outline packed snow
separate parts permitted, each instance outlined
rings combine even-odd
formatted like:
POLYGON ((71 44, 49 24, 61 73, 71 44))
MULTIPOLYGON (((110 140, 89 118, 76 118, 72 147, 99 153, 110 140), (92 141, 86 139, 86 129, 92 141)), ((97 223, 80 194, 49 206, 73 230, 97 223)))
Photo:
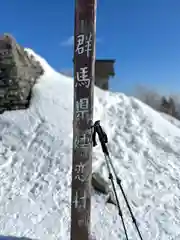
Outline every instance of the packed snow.
MULTIPOLYGON (((0 116, 0 235, 22 236, 42 240, 70 240, 70 209, 72 146, 72 128, 73 80, 54 71, 47 62, 28 48, 29 53, 33 54, 42 64, 45 72, 33 89, 33 96, 30 108, 26 110, 6 112, 0 116)), ((123 187, 129 201, 143 237, 146 240, 180 240, 180 129, 149 107, 134 98, 127 97, 123 94, 106 92, 95 87, 95 103, 94 120, 101 120, 101 123, 109 138, 108 147, 115 167, 122 181, 123 187)), ((92 219, 91 228, 97 240, 124 240, 125 236, 117 209, 114 205, 106 204, 105 196, 92 191, 92 219)), ((98 171, 107 180, 108 174, 101 148, 99 146, 93 149, 93 171, 98 171)), ((130 240, 139 239, 120 191, 118 190, 121 205, 130 240)))

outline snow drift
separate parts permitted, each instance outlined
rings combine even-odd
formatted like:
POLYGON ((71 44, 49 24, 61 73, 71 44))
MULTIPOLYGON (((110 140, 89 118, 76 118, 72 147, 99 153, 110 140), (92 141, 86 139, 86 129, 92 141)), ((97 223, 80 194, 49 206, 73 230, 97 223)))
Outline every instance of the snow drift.
MULTIPOLYGON (((27 48, 41 63, 45 72, 33 89, 33 97, 30 108, 26 110, 7 112, 0 116, 0 235, 24 236, 40 240, 68 240, 70 228, 70 202, 72 138, 72 109, 73 83, 72 79, 55 72, 46 61, 27 48)), ((108 146, 114 163, 131 206, 138 222, 141 233, 146 240, 175 240, 180 238, 180 129, 149 107, 134 98, 129 98, 122 94, 107 92, 95 88, 95 105, 94 120, 100 120, 103 127, 107 133, 109 138, 108 146)), ((124 239, 122 224, 115 206, 105 203, 105 196, 92 192, 92 230, 98 240, 115 240, 124 239)), ((93 163, 93 170, 99 172, 107 179, 108 175, 101 149, 97 146, 94 150, 93 163)), ((127 229, 131 240, 139 239, 133 225, 121 193, 118 191, 127 229)))

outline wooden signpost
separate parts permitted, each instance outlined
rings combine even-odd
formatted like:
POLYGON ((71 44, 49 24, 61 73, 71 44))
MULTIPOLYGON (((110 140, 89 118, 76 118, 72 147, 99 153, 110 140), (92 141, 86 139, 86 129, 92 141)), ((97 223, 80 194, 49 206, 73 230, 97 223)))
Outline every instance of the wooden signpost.
POLYGON ((92 130, 91 126, 93 122, 93 117, 94 79, 95 56, 96 14, 96 0, 76 0, 75 5, 75 22, 74 45, 74 105, 73 128, 73 153, 72 176, 71 208, 71 240, 90 240, 90 226, 91 204, 91 185, 92 163, 92 130))

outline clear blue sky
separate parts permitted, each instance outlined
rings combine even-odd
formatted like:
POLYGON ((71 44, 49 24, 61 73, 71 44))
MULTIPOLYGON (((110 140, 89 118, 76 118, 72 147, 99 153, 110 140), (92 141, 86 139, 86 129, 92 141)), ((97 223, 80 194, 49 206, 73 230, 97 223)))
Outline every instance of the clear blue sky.
MULTIPOLYGON (((180 0, 99 0, 97 10, 97 50, 96 54, 97 58, 116 58, 115 68, 117 76, 111 80, 111 89, 115 91, 131 92, 137 84, 149 85, 164 92, 180 92, 180 0)), ((48 61, 56 70, 67 69, 72 67, 73 48, 70 39, 73 34, 74 22, 74 0, 1 0, 1 17, 0 32, 11 32, 23 46, 31 48, 48 60, 48 61)))

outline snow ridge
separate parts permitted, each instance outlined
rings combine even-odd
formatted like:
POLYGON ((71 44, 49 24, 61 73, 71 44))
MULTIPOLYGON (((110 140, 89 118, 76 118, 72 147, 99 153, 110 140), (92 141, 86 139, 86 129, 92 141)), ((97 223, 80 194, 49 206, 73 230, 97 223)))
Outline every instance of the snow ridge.
MULTIPOLYGON (((4 235, 24 236, 36 239, 51 240, 68 240, 70 228, 70 199, 71 177, 72 131, 72 111, 73 83, 72 79, 54 71, 47 62, 31 50, 27 49, 43 66, 45 73, 34 87, 33 92, 33 97, 30 108, 26 110, 7 112, 0 116, 0 217, 0 232, 4 235)), ((101 120, 102 125, 109 137, 108 147, 117 172, 122 180, 122 184, 139 225, 143 237, 147 240, 180 240, 180 190, 180 129, 165 119, 158 113, 134 98, 130 98, 122 94, 105 92, 95 87, 95 101, 94 120, 101 120)), ((124 239, 124 233, 116 207, 105 203, 105 196, 93 192, 92 201, 92 229, 98 240, 124 239)), ((103 155, 99 146, 94 149, 93 160, 93 170, 100 172, 106 180, 108 176, 103 155)), ((127 227, 129 239, 136 240, 138 236, 129 215, 127 208, 120 192, 118 192, 127 227)))

